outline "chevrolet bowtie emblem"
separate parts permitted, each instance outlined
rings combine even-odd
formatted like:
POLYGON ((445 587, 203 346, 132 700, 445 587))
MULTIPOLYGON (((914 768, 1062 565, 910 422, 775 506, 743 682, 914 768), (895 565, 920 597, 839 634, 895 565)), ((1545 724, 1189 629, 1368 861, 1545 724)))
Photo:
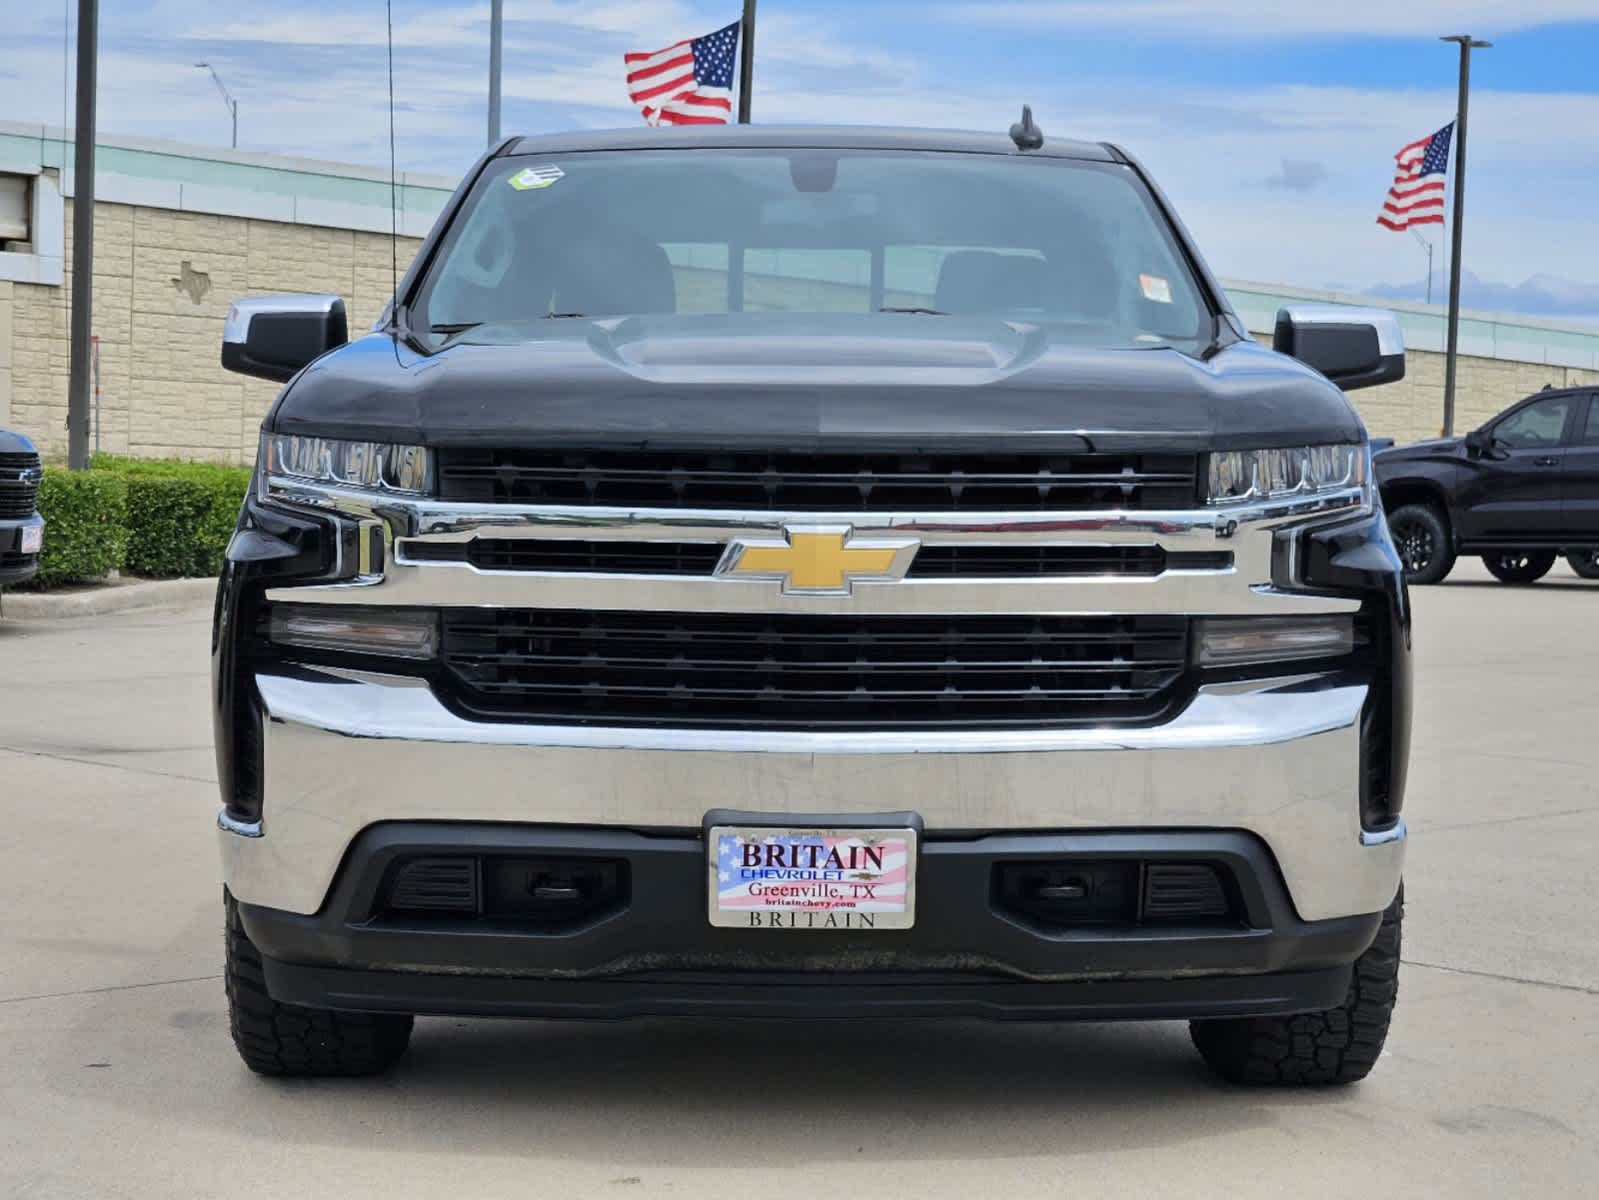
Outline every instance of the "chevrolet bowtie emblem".
POLYGON ((731 541, 715 572, 719 577, 750 580, 774 580, 782 582, 784 595, 848 596, 855 581, 893 581, 903 578, 920 543, 915 538, 853 537, 849 527, 785 526, 784 537, 738 537, 731 541))

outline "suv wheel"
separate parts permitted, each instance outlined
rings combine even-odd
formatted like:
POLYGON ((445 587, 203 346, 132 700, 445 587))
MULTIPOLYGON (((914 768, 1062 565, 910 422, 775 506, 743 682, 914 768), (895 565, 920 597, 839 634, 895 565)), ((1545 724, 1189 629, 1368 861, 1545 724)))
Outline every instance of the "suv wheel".
POLYGON ((359 1076, 379 1073, 391 1066, 406 1050, 413 1026, 412 1016, 331 1011, 277 1003, 266 992, 260 954, 244 931, 235 900, 225 894, 226 924, 225 983, 232 1037, 240 1057, 251 1070, 268 1076, 359 1076))
POLYGON ((1584 579, 1599 580, 1599 548, 1592 548, 1573 552, 1566 555, 1566 562, 1576 574, 1584 579))
POLYGON ((1502 582, 1520 584, 1536 582, 1551 570, 1556 557, 1553 552, 1507 552, 1483 556, 1483 561, 1489 572, 1502 582))
POLYGON ((1347 996, 1341 1007, 1284 1017, 1240 1018, 1191 1021, 1191 1039, 1210 1068, 1233 1083, 1259 1085, 1325 1085, 1354 1083, 1366 1077, 1383 1050, 1397 996, 1403 909, 1403 886, 1385 913, 1375 940, 1354 964, 1347 996))
POLYGON ((1431 584, 1441 581, 1452 569, 1455 559, 1448 529, 1443 517, 1432 504, 1406 504, 1389 515, 1390 532, 1403 565, 1407 582, 1414 584, 1431 584))

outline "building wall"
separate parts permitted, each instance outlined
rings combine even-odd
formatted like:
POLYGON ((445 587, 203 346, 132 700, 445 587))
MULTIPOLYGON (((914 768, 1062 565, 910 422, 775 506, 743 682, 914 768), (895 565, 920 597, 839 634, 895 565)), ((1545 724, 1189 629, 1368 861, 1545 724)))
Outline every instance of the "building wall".
MULTIPOLYGON (((105 202, 96 207, 94 329, 100 340, 100 447, 116 453, 239 463, 253 462, 259 423, 278 386, 226 373, 218 363, 223 322, 230 301, 243 295, 298 291, 329 292, 344 297, 356 335, 374 323, 392 290, 390 238, 376 232, 105 202)), ((71 219, 67 221, 68 278, 63 286, 0 280, 0 425, 23 430, 51 457, 65 457, 71 219)), ((1459 364, 1456 431, 1472 429, 1516 400, 1547 385, 1599 384, 1599 369, 1463 354, 1459 364)), ((1404 382, 1352 394, 1373 435, 1408 441, 1437 435, 1441 427, 1444 355, 1412 347, 1404 382)), ((804 280, 807 298, 820 308, 840 307, 847 284, 804 280)), ((399 264, 402 274, 421 242, 416 237, 399 239, 399 264)), ((696 271, 680 269, 681 288, 694 292, 696 271)))
MULTIPOLYGON (((296 291, 337 293, 346 300, 352 336, 372 326, 392 292, 390 238, 383 234, 102 202, 96 205, 93 328, 100 341, 99 445, 103 450, 142 457, 172 457, 235 463, 253 461, 260 420, 277 392, 277 385, 224 372, 219 363, 222 329, 229 303, 243 295, 296 291)), ((71 240, 68 202, 66 283, 61 287, 0 281, 0 422, 29 434, 50 458, 66 454, 71 240)), ((402 274, 421 242, 401 237, 398 249, 402 274)))

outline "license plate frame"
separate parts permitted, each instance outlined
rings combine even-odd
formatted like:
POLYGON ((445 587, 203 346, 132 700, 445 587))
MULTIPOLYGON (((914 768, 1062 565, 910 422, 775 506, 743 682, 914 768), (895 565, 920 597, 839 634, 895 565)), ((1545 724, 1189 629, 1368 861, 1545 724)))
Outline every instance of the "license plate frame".
POLYGON ((920 828, 915 824, 877 826, 789 824, 706 824, 709 923, 719 928, 832 932, 893 932, 914 928, 920 828))

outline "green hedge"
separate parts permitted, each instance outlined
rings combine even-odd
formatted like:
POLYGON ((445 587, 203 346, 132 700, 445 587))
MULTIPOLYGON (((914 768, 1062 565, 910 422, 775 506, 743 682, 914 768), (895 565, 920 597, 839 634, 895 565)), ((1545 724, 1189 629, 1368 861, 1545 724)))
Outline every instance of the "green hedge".
POLYGON ((125 478, 128 488, 128 520, 129 538, 125 570, 132 575, 150 578, 208 576, 218 573, 252 476, 248 468, 198 463, 135 460, 97 454, 93 470, 113 472, 125 478))
POLYGON ((38 504, 47 524, 39 571, 32 583, 41 588, 102 578, 123 566, 129 541, 127 480, 119 475, 96 472, 76 472, 47 467, 41 483, 38 504))
POLYGON ((46 522, 44 550, 34 586, 43 588, 103 578, 115 570, 150 579, 215 575, 220 567, 252 476, 249 468, 185 462, 137 460, 102 454, 95 456, 91 470, 79 473, 48 467, 40 492, 39 509, 46 522))

